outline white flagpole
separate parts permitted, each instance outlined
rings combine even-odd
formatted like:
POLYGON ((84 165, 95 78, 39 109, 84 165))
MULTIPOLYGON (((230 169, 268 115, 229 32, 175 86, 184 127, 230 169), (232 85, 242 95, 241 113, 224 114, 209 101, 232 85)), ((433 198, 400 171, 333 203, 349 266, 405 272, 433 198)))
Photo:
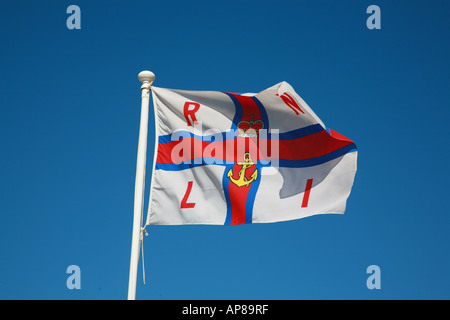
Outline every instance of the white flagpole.
POLYGON ((135 184, 134 211, 131 252, 129 278, 128 295, 128 300, 135 300, 138 265, 139 261, 139 253, 141 237, 141 223, 143 211, 145 184, 145 175, 147 144, 148 126, 149 104, 149 94, 152 84, 155 79, 155 75, 149 71, 141 71, 138 76, 139 81, 142 82, 141 90, 142 94, 141 111, 137 160, 135 184))

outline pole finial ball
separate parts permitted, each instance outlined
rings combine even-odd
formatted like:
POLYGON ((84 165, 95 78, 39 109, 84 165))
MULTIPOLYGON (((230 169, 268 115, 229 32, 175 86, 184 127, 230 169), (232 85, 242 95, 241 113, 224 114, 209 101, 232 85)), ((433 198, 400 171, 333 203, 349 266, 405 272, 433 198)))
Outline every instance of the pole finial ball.
POLYGON ((153 72, 149 71, 143 71, 138 74, 138 78, 141 83, 148 82, 153 82, 155 80, 155 76, 153 72))

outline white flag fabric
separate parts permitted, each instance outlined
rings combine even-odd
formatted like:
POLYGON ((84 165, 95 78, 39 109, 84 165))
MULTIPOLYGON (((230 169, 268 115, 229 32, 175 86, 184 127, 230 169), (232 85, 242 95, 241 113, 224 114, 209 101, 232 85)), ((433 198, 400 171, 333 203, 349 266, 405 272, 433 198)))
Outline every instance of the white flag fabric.
POLYGON ((344 213, 356 171, 357 150, 353 141, 328 128, 287 82, 282 82, 256 94, 243 94, 208 91, 187 91, 152 87, 157 137, 149 206, 146 224, 161 225, 204 224, 226 225, 273 222, 297 219, 317 214, 344 213))

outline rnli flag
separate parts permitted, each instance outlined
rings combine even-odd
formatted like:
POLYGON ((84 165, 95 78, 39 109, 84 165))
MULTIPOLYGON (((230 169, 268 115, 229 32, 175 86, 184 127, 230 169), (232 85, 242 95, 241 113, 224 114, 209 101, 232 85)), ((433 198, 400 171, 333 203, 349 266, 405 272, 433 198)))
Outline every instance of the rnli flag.
POLYGON ((177 90, 152 87, 156 127, 156 143, 147 224, 160 225, 202 224, 228 225, 273 222, 297 219, 318 214, 343 214, 353 183, 356 170, 357 151, 353 141, 327 127, 288 83, 282 82, 256 94, 243 94, 227 92, 177 90))

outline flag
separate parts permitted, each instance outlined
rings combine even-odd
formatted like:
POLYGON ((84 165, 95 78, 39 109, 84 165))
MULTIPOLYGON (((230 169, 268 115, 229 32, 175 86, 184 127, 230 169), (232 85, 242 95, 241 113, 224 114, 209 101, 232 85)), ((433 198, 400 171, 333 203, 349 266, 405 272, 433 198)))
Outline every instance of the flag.
POLYGON ((226 92, 179 90, 151 87, 155 112, 156 142, 147 219, 147 225, 167 225, 200 224, 229 225, 273 222, 297 219, 318 214, 343 214, 353 183, 356 170, 357 151, 353 141, 327 127, 288 83, 282 82, 256 94, 242 94, 226 92))

